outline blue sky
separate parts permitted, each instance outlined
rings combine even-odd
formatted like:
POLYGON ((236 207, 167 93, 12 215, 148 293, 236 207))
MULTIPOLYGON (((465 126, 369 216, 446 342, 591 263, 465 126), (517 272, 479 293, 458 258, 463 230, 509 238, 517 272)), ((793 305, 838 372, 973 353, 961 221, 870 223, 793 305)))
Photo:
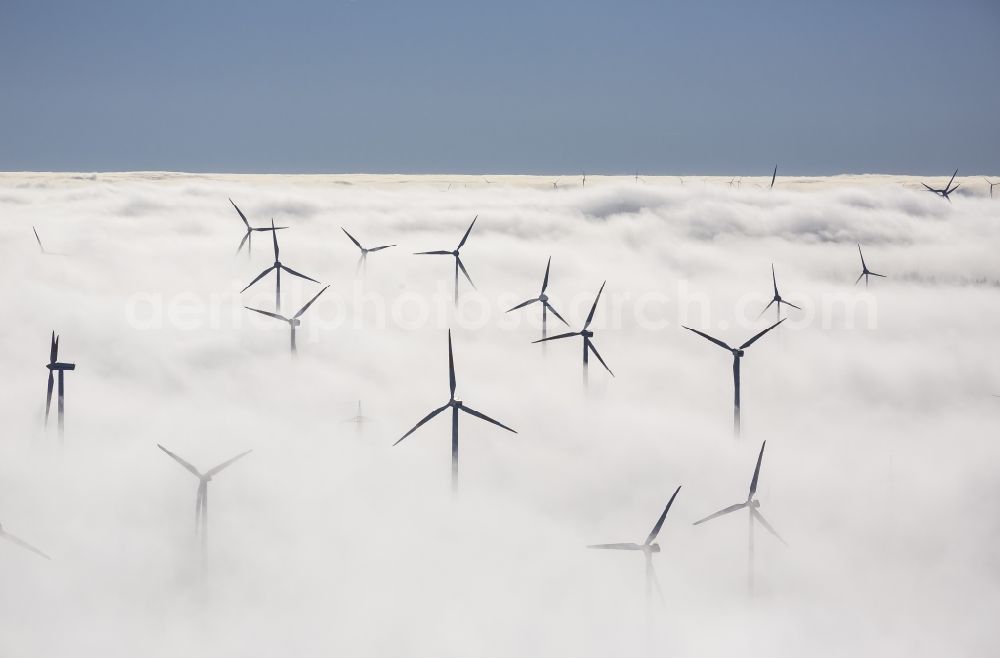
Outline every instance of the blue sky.
POLYGON ((392 2, 376 0, 283 3, 199 2, 8 2, 0 14, 0 170, 160 170, 265 172, 547 173, 767 174, 775 163, 787 174, 858 172, 941 174, 1000 173, 1000 3, 990 0, 943 2, 912 0, 633 2, 392 2))

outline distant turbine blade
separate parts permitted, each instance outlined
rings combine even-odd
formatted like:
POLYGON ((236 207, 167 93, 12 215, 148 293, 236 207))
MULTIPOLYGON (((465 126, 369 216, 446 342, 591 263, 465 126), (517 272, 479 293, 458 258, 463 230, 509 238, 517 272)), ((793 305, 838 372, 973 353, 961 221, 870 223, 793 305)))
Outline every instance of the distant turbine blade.
POLYGON ((205 478, 213 476, 248 454, 252 453, 252 450, 247 450, 216 466, 205 473, 205 478))
POLYGON ((312 278, 302 274, 282 264, 280 268, 292 275, 296 276, 303 279, 318 283, 320 282, 312 278))
POLYGON ((756 492, 757 488, 759 475, 764 449, 766 445, 766 440, 762 444, 756 464, 749 492, 749 498, 752 498, 756 492))
POLYGON ((787 543, 765 519, 758 509, 754 508, 751 512, 754 518, 761 523, 763 527, 775 537, 783 544, 787 547, 787 543))
POLYGON ((587 548, 594 549, 623 550, 631 550, 633 551, 642 550, 642 546, 634 543, 612 543, 610 544, 604 544, 588 545, 587 548))
POLYGON ((452 343, 451 331, 449 328, 448 335, 448 348, 449 370, 449 377, 451 398, 454 399, 454 396, 456 388, 456 379, 452 343))
POLYGON ((666 516, 670 508, 681 488, 679 485, 669 500, 665 508, 647 538, 644 544, 648 546, 655 540, 664 522, 666 516))
POLYGON ((947 194, 950 194, 958 189, 961 185, 961 183, 960 183, 958 184, 957 184, 953 187, 947 190, 947 194))
POLYGON ((776 283, 776 277, 773 262, 772 264, 772 277, 774 293, 775 297, 778 297, 779 295, 778 289, 776 283))
POLYGON ((760 332, 747 341, 741 345, 739 349, 745 349, 750 346, 765 334, 773 329, 786 320, 782 319, 777 322, 766 329, 760 332))
POLYGON ((273 265, 262 272, 243 289, 241 293, 246 291, 246 290, 257 282, 277 267, 273 265))
POLYGON ((0 536, 15 544, 48 560, 52 558, 37 548, 11 534, 4 531, 0 531, 0 536))
POLYGON ((860 281, 865 274, 865 272, 863 271, 856 280, 855 284, 853 285, 857 286, 860 281))
POLYGON ((547 301, 542 304, 551 312, 561 321, 566 325, 569 326, 567 321, 560 315, 548 301, 547 301))
POLYGON ((281 315, 274 313, 254 308, 248 307, 243 307, 248 310, 249 310, 283 321, 288 322, 289 319, 281 315))
POLYGON ((945 187, 946 190, 951 187, 951 185, 957 175, 957 173, 958 169, 956 169, 948 183, 945 187))
POLYGON ((369 252, 377 251, 396 246, 398 246, 394 244, 390 244, 392 245, 384 245, 373 247, 369 249, 369 252))
POLYGON ((938 191, 933 188, 924 183, 921 183, 927 190, 932 192, 937 193, 937 192, 938 191))
POLYGON ((870 274, 872 276, 876 276, 882 278, 887 278, 886 275, 879 274, 872 272, 867 273, 870 274))
POLYGON ((245 224, 248 230, 250 229, 249 223, 243 212, 239 208, 230 198, 230 202, 236 210, 244 224, 245 224))
POLYGON ((474 219, 465 233, 463 237, 456 250, 460 249, 466 242, 477 219, 478 219, 478 214, 474 219))
POLYGON ((245 234, 238 247, 236 254, 237 255, 241 253, 242 249, 250 238, 251 232, 249 229, 245 234))
POLYGON ((46 425, 49 416, 52 398, 53 389, 54 385, 54 374, 51 369, 48 376, 47 391, 45 413, 45 419, 46 425))
POLYGON ((271 229, 273 242, 274 252, 274 258, 276 262, 280 260, 279 257, 279 248, 273 219, 272 217, 271 224, 271 229))
POLYGON ((50 346, 50 363, 56 362, 58 355, 58 341, 53 331, 51 335, 50 346))
POLYGON ((466 278, 470 284, 475 289, 477 289, 474 283, 468 273, 462 262, 460 257, 456 256, 456 261, 459 268, 466 278))
POLYGON ((35 228, 34 225, 32 228, 38 244, 42 253, 45 253, 45 249, 35 228))
POLYGON ((417 423, 417 424, 392 445, 396 446, 398 444, 414 432, 420 427, 434 417, 449 407, 451 403, 449 403, 431 412, 417 423))
POLYGON ((542 285, 541 292, 544 293, 547 287, 548 283, 550 270, 551 260, 551 255, 548 260, 544 276, 542 285))
POLYGON ((861 248, 859 243, 858 245, 859 255, 861 259, 861 261, 863 265, 863 269, 867 269, 863 255, 862 249, 861 248))
POLYGON ((460 408, 466 412, 474 416, 498 426, 513 433, 517 433, 517 431, 484 414, 473 409, 468 406, 463 404, 460 408))
POLYGON ((347 235, 347 236, 358 248, 363 250, 363 248, 361 244, 348 232, 342 227, 341 227, 343 232, 347 235))
POLYGON ((322 289, 299 310, 293 317, 293 319, 298 318, 308 309, 323 292, 331 286, 327 285, 322 289))
POLYGON ((415 252, 414 255, 453 255, 453 251, 439 250, 434 251, 420 252, 415 252))
POLYGON ((723 509, 708 516, 693 523, 693 525, 698 525, 708 521, 741 509, 746 507, 747 503, 738 503, 740 504, 735 504, 723 509))
POLYGON ((770 185, 769 189, 773 188, 776 179, 777 165, 775 165, 770 185))
POLYGON ((758 319, 763 316, 763 315, 770 307, 772 305, 776 302, 773 298, 764 308, 757 317, 757 319, 758 319))
POLYGON ((725 343, 705 333, 695 329, 682 325, 682 327, 699 335, 721 347, 732 352, 732 348, 725 343))
POLYGON ((586 345, 593 354, 597 357, 599 361, 614 378, 614 373, 607 365, 597 350, 593 343, 589 338, 585 338, 586 345))
POLYGON ((532 341, 532 344, 554 340, 580 335, 580 332, 571 332, 548 337, 538 340, 532 341))
POLYGON ((606 280, 602 285, 597 295, 590 311, 588 315, 585 323, 583 328, 586 329, 588 328, 592 321, 601 295, 605 286, 606 280))
POLYGON ((157 445, 160 449, 197 477, 202 479, 202 474, 192 465, 158 443, 157 445))
POLYGON ((535 299, 530 299, 515 306, 507 310, 506 312, 510 312, 524 307, 539 301, 536 297, 535 299))
POLYGON ((798 306, 790 303, 783 300, 779 303, 799 310, 803 310, 798 306))

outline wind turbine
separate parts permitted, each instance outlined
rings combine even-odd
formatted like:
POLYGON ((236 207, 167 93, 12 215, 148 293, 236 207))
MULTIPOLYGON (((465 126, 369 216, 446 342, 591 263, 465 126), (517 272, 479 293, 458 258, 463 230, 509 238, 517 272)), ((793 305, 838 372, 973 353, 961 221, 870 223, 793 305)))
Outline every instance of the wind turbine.
POLYGON ((783 300, 779 293, 776 281, 773 262, 772 264, 772 278, 774 294, 773 298, 758 316, 758 320, 762 316, 772 304, 777 304, 776 310, 777 314, 777 320, 781 320, 781 304, 800 310, 802 308, 783 300))
POLYGON ((40 550, 15 536, 5 531, 0 524, 0 537, 12 543, 38 555, 48 560, 52 560, 49 556, 40 550))
POLYGON ((763 516, 759 510, 760 502, 755 498, 762 458, 766 441, 762 444, 750 486, 749 493, 746 501, 732 505, 710 515, 692 524, 698 525, 721 516, 746 508, 749 514, 748 539, 748 581, 749 589, 752 595, 754 582, 753 568, 754 548, 753 532, 755 520, 759 523, 770 533, 780 541, 787 546, 785 542, 763 516))
POLYGON ((855 283, 856 286, 864 276, 867 289, 869 281, 869 276, 874 276, 883 278, 887 278, 885 275, 872 272, 868 269, 864 259, 860 244, 858 244, 859 254, 860 255, 863 269, 855 283))
POLYGON ((246 228, 246 232, 240 243, 236 253, 237 256, 241 251, 245 243, 248 249, 248 261, 252 254, 252 232, 274 231, 289 228, 284 226, 278 227, 274 227, 272 219, 272 227, 256 228, 250 225, 245 215, 231 199, 229 199, 231 203, 239 215, 246 228))
POLYGON ((950 194, 959 188, 961 184, 957 184, 952 187, 952 183, 956 177, 958 169, 956 169, 948 183, 944 188, 937 189, 931 187, 924 183, 921 184, 929 191, 937 195, 950 201, 950 194))
POLYGON ((455 397, 456 385, 456 379, 452 346, 451 331, 448 331, 448 344, 450 391, 450 399, 446 404, 429 413, 392 445, 397 445, 413 433, 424 424, 448 408, 452 409, 452 492, 457 491, 458 479, 458 420, 460 411, 489 422, 513 433, 518 432, 496 420, 481 413, 464 404, 462 400, 455 397))
POLYGON ((361 431, 363 424, 370 421, 370 419, 362 415, 362 408, 361 399, 358 402, 357 414, 350 418, 343 421, 353 423, 356 425, 358 431, 361 431))
MULTIPOLYGON (((312 278, 302 274, 282 264, 279 258, 279 248, 276 236, 276 232, 272 231, 273 244, 274 248, 274 256, 275 260, 273 265, 262 272, 241 291, 241 293, 245 291, 273 270, 276 274, 276 311, 280 312, 280 288, 281 271, 283 270, 292 275, 304 279, 318 283, 320 282, 312 278)), ((274 228, 273 223, 272 219, 272 228, 274 228)))
POLYGON ((58 362, 59 339, 53 331, 51 336, 50 349, 50 360, 46 367, 49 371, 47 386, 45 421, 46 427, 50 411, 55 376, 58 372, 57 411, 58 415, 58 432, 61 441, 64 434, 64 372, 68 370, 75 370, 76 364, 72 363, 58 362))
POLYGON ((983 179, 988 183, 989 187, 989 192, 990 198, 993 198, 993 190, 994 186, 1000 185, 1000 182, 995 183, 986 178, 983 179))
POLYGON ((775 183, 777 170, 777 164, 776 164, 773 171, 772 178, 770 184, 769 189, 773 189, 775 183))
POLYGON ((455 259, 455 303, 457 306, 458 300, 458 293, 459 269, 462 272, 474 289, 476 288, 460 258, 460 250, 465 244, 478 217, 478 214, 472 222, 457 247, 453 251, 443 250, 439 250, 424 252, 418 252, 413 255, 452 255, 455 259))
POLYGON ((37 231, 33 225, 32 229, 37 242, 40 249, 41 254, 51 256, 63 256, 64 254, 54 252, 50 252, 45 249, 37 231))
POLYGON ((601 294, 606 283, 605 281, 599 290, 582 330, 575 332, 570 332, 540 339, 532 342, 533 344, 553 340, 576 336, 581 336, 583 339, 583 379, 585 387, 588 382, 588 370, 589 358, 588 354, 591 350, 593 353, 610 374, 614 377, 614 373, 610 369, 604 361, 591 340, 594 336, 594 332, 588 329, 591 323, 599 301, 601 294))
POLYGON ((196 523, 195 532, 196 538, 200 538, 203 564, 203 568, 207 557, 208 507, 208 485, 215 475, 252 451, 248 450, 202 473, 191 464, 161 445, 157 444, 160 449, 199 479, 196 500, 196 523))
POLYGON ((311 299, 291 318, 287 318, 279 314, 249 307, 244 308, 288 323, 290 327, 290 347, 293 354, 297 353, 296 342, 296 329, 302 323, 299 319, 304 313, 323 292, 331 286, 327 285, 322 289, 311 299))
POLYGON ((356 268, 356 275, 363 266, 366 266, 368 253, 385 249, 391 247, 396 246, 395 244, 378 246, 370 248, 365 248, 348 232, 342 226, 342 230, 347 236, 359 249, 361 253, 356 268))
POLYGON ((659 544, 654 541, 659 533, 670 508, 681 488, 679 485, 668 501, 665 508, 643 544, 627 543, 601 544, 591 545, 587 548, 634 551, 642 551, 645 560, 646 596, 648 603, 651 593, 652 587, 655 586, 662 602, 663 594, 656 576, 651 554, 661 552, 659 544))
POLYGON ((737 348, 733 348, 724 342, 695 329, 684 326, 684 328, 703 337, 713 343, 731 352, 733 356, 734 404, 734 433, 738 438, 741 429, 740 385, 740 362, 744 355, 744 351, 765 334, 786 320, 782 319, 752 337, 737 348))
POLYGON ((538 297, 527 300, 511 308, 506 312, 510 312, 537 302, 541 303, 542 307, 542 338, 546 338, 547 312, 550 311, 561 321, 568 326, 568 324, 549 302, 549 298, 545 292, 548 284, 551 261, 551 255, 548 260, 540 293, 538 297))

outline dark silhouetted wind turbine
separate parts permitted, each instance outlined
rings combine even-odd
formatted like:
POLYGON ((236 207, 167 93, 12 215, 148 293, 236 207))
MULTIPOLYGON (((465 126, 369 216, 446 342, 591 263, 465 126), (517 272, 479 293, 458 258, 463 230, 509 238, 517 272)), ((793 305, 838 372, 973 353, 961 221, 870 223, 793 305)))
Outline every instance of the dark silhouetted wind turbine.
POLYGON ((460 250, 465 244, 478 217, 478 214, 471 223, 457 247, 453 250, 439 250, 423 252, 417 252, 413 255, 452 255, 455 259, 455 303, 457 306, 458 300, 458 293, 459 269, 464 275, 475 290, 476 287, 461 260, 460 255, 460 250))
POLYGON ((369 248, 364 247, 348 232, 342 226, 342 230, 347 236, 359 249, 361 253, 356 266, 356 275, 361 268, 366 266, 368 253, 385 249, 391 247, 396 246, 395 244, 378 246, 369 248))
POLYGON ((252 451, 248 450, 202 473, 191 464, 161 445, 157 444, 160 449, 199 479, 196 500, 196 523, 195 532, 196 538, 200 538, 203 564, 207 556, 208 508, 208 485, 215 475, 252 451))
POLYGON ((727 344, 698 330, 684 326, 684 328, 703 337, 713 343, 731 352, 733 356, 734 404, 734 434, 739 437, 741 428, 740 424, 741 420, 740 415, 741 410, 740 401, 740 363, 745 350, 765 334, 781 324, 785 319, 782 319, 752 337, 737 348, 732 348, 727 344))
POLYGON ((494 419, 465 405, 462 400, 455 397, 456 385, 456 379, 452 346, 451 333, 449 329, 448 337, 449 374, 450 384, 450 399, 446 404, 434 410, 427 415, 392 445, 397 445, 431 419, 450 407, 452 411, 452 488, 453 492, 457 490, 458 480, 458 428, 459 410, 498 426, 513 433, 518 432, 494 419))
POLYGON ((568 326, 568 324, 550 303, 549 298, 546 293, 549 277, 551 261, 551 255, 548 260, 540 293, 538 297, 527 300, 513 307, 507 311, 508 313, 512 311, 529 305, 538 302, 542 304, 542 338, 546 338, 547 311, 551 311, 558 319, 568 326))
POLYGON ((265 227, 261 228, 251 227, 245 215, 231 199, 229 199, 231 203, 239 215, 246 228, 246 232, 240 243, 236 253, 238 255, 245 244, 248 249, 248 260, 252 254, 252 232, 274 231, 289 228, 284 226, 278 227, 274 227, 273 222, 271 227, 265 227))
POLYGON ((780 541, 787 546, 787 544, 767 521, 759 511, 760 503, 755 497, 761 465, 762 457, 766 441, 762 444, 750 486, 749 493, 746 501, 732 505, 695 522, 694 525, 698 525, 721 516, 746 508, 749 512, 748 549, 748 583, 751 594, 753 590, 754 578, 753 571, 754 545, 753 536, 754 520, 758 522, 770 533, 780 541))
POLYGON ((641 551, 645 559, 646 596, 648 602, 654 584, 662 602, 663 596, 652 561, 652 554, 660 552, 661 548, 655 540, 663 525, 665 518, 681 487, 678 486, 643 544, 627 543, 601 544, 591 545, 587 548, 598 549, 623 550, 632 551, 641 551))
POLYGON ((924 183, 921 184, 929 191, 937 195, 950 201, 950 194, 959 188, 961 184, 957 184, 952 187, 952 183, 956 177, 958 169, 956 169, 948 183, 944 188, 937 189, 931 187, 924 183))
POLYGON ((302 274, 282 264, 279 258, 279 248, 276 236, 276 232, 272 230, 272 234, 275 260, 273 265, 262 272, 243 289, 241 293, 245 291, 273 270, 276 274, 276 311, 280 313, 280 294, 281 288, 280 283, 282 270, 294 276, 318 283, 320 282, 312 278, 302 274))
POLYGON ((46 427, 50 411, 55 376, 58 372, 57 410, 58 418, 58 432, 61 440, 64 433, 64 372, 68 370, 75 370, 76 364, 72 363, 58 362, 59 337, 53 331, 51 336, 50 351, 50 361, 46 366, 49 371, 47 386, 45 421, 46 427))
POLYGON ((5 531, 2 525, 0 525, 0 538, 6 539, 8 541, 48 560, 52 560, 49 556, 40 550, 17 537, 5 531))
POLYGON ((1000 185, 1000 182, 995 183, 986 178, 983 179, 988 183, 989 187, 989 192, 990 198, 993 198, 993 188, 998 185, 1000 185))
POLYGON ((869 270, 864 259, 860 244, 858 244, 859 256, 860 254, 863 269, 855 283, 856 286, 864 276, 866 287, 868 287, 869 279, 870 276, 874 276, 883 278, 887 277, 882 274, 875 273, 869 270))
POLYGON ((293 354, 297 353, 296 342, 296 329, 302 323, 299 319, 304 313, 323 292, 331 286, 327 285, 322 289, 311 299, 291 318, 287 318, 282 315, 250 307, 244 307, 247 309, 288 323, 290 327, 290 347, 293 354))
POLYGON ((772 278, 774 295, 772 299, 764 309, 763 309, 758 316, 758 320, 763 315, 771 305, 776 304, 777 320, 781 321, 781 304, 800 310, 801 308, 782 299, 779 293, 776 281, 773 262, 772 264, 772 278))
POLYGON ((599 290, 582 330, 577 332, 570 332, 540 339, 532 342, 536 343, 576 336, 581 336, 583 339, 583 377, 584 385, 588 384, 588 371, 589 359, 588 352, 591 350, 600 362, 613 377, 614 375, 594 346, 592 340, 595 332, 588 330, 593 319, 601 294, 606 283, 605 281, 599 290))

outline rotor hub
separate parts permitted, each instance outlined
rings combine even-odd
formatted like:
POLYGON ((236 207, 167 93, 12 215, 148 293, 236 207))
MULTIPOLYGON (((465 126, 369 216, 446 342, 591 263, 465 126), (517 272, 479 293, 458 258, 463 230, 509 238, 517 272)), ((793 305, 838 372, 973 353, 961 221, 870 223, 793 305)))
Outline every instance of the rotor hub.
POLYGON ((740 349, 733 349, 732 352, 734 356, 738 358, 742 358, 745 354, 744 350, 740 349))
POLYGON ((540 302, 547 302, 549 298, 548 297, 545 293, 542 293, 538 298, 540 302))
POLYGON ((594 336, 593 332, 587 329, 583 329, 585 330, 581 331, 581 335, 586 338, 590 338, 594 336))

